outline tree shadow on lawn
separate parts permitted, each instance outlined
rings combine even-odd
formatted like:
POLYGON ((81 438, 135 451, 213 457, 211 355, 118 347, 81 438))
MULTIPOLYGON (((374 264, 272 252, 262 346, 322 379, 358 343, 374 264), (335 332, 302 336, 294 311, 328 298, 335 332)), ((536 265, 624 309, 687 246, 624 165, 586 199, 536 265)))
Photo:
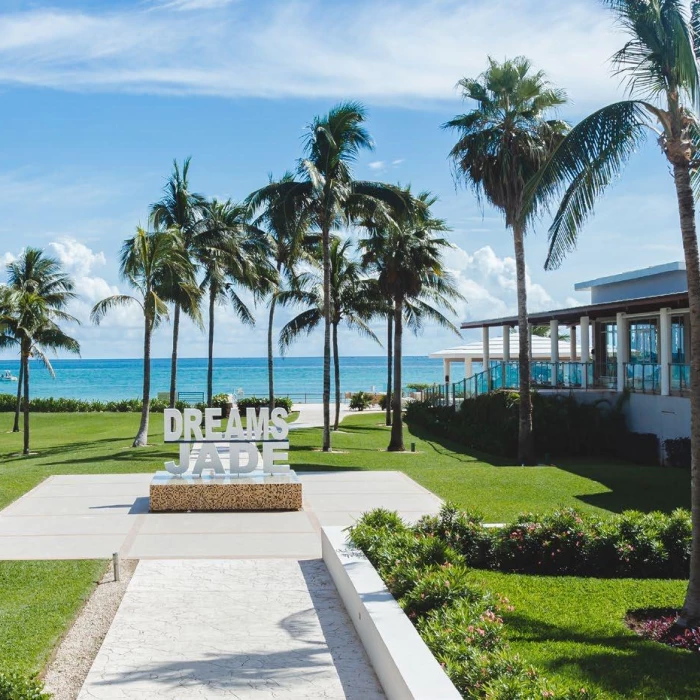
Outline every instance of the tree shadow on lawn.
POLYGON ((669 513, 678 508, 690 508, 690 471, 654 466, 643 466, 611 459, 604 461, 600 457, 595 461, 575 460, 558 463, 556 468, 599 483, 606 487, 609 491, 592 494, 577 494, 576 498, 589 505, 613 512, 620 513, 626 510, 636 510, 647 512, 658 510, 669 513))
MULTIPOLYGON (((516 643, 546 644, 546 659, 543 652, 539 652, 536 663, 547 676, 549 672, 557 672, 567 675, 567 668, 575 667, 584 678, 584 682, 594 683, 609 692, 615 692, 629 698, 647 697, 652 698, 693 698, 698 696, 697 690, 700 685, 700 666, 695 654, 644 639, 632 633, 585 633, 574 627, 558 626, 522 615, 508 613, 505 626, 519 633, 510 638, 516 643), (572 650, 571 644, 600 647, 600 650, 577 654, 577 650, 572 650), (560 650, 555 646, 559 642, 563 645, 560 650)), ((527 652, 522 649, 522 655, 527 659, 527 652)))

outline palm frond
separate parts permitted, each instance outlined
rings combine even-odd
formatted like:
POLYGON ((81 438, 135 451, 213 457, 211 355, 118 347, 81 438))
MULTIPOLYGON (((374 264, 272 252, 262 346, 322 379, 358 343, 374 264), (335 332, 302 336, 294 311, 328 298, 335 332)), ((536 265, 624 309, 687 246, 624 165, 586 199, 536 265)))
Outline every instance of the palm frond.
POLYGON ((127 307, 134 303, 138 305, 143 309, 143 303, 134 297, 126 295, 113 295, 102 300, 95 304, 90 314, 90 320, 98 326, 110 310, 127 307))

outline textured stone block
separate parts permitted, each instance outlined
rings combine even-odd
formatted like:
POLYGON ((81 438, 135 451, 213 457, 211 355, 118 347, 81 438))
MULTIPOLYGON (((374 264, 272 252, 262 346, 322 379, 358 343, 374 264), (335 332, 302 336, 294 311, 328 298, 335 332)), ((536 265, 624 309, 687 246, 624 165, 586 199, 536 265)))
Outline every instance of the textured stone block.
POLYGON ((258 472, 240 475, 205 475, 198 477, 187 475, 177 476, 162 471, 155 474, 150 485, 150 511, 155 512, 286 510, 300 510, 302 506, 302 484, 294 471, 277 475, 258 472))

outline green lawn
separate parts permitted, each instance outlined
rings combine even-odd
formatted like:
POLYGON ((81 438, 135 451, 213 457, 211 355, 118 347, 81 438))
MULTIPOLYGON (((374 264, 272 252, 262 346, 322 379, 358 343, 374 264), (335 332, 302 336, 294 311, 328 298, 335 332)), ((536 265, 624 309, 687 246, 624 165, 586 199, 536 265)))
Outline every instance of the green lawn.
MULTIPOLYGON (((603 513, 633 508, 647 511, 689 506, 689 472, 608 461, 576 460, 545 467, 523 468, 471 453, 454 444, 407 430, 406 445, 416 442, 417 453, 386 454, 389 435, 380 414, 359 414, 347 418, 332 439, 337 453, 325 454, 319 451, 320 429, 290 432, 290 460, 297 469, 398 469, 444 498, 481 511, 489 521, 503 521, 525 510, 540 510, 566 505, 603 513)), ((689 688, 700 688, 700 664, 695 656, 638 639, 621 622, 627 609, 649 606, 677 606, 682 600, 684 582, 556 578, 543 578, 474 571, 475 578, 485 581, 490 589, 507 595, 517 608, 506 620, 513 643, 522 656, 553 678, 599 688, 609 698, 698 698, 689 688)), ((20 458, 21 435, 8 433, 12 416, 0 413, 0 507, 9 503, 51 474, 146 472, 162 469, 163 462, 176 456, 176 449, 162 444, 162 415, 153 415, 151 426, 152 447, 135 450, 130 447, 140 416, 133 414, 38 414, 33 416, 32 448, 38 454, 20 458)), ((0 666, 7 664, 32 669, 41 667, 55 641, 97 579, 103 565, 98 562, 4 562, 0 564, 0 666)))
POLYGON ((693 700, 700 697, 700 658, 692 652, 670 648, 641 638, 627 628, 623 621, 627 610, 651 607, 680 607, 687 584, 681 581, 607 579, 527 576, 474 570, 471 576, 488 589, 507 596, 516 610, 503 615, 512 648, 554 682, 598 691, 604 698, 644 700, 693 700))
MULTIPOLYGON (((460 446, 406 430, 406 446, 415 441, 417 453, 390 454, 384 451, 388 441, 388 429, 381 424, 382 416, 376 413, 349 416, 341 425, 342 430, 333 436, 333 445, 340 453, 325 454, 317 450, 320 443, 320 430, 314 429, 290 432, 290 460, 298 470, 328 468, 401 470, 440 496, 466 507, 479 509, 491 522, 508 519, 525 510, 539 510, 565 505, 601 512, 631 509, 669 511, 678 506, 689 507, 689 473, 682 470, 645 467, 612 461, 575 460, 544 467, 519 467, 468 452, 460 446)), ((140 418, 135 414, 38 414, 33 416, 32 448, 38 454, 27 457, 16 456, 21 450, 21 435, 3 432, 4 425, 11 426, 10 414, 0 414, 0 507, 4 506, 52 474, 146 472, 161 469, 164 461, 176 457, 176 449, 162 444, 162 415, 153 415, 151 423, 152 447, 135 450, 129 447, 140 418)))
POLYGON ((29 673, 41 671, 57 641, 68 627, 104 572, 105 562, 85 559, 85 561, 0 561, 0 670, 15 670, 29 673))

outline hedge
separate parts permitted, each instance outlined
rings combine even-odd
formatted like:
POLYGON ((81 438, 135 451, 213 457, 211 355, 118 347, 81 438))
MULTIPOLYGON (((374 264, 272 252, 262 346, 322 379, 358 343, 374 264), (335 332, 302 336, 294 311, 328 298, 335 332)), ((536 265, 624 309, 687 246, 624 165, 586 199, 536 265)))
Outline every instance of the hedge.
MULTIPOLYGON (((532 396, 533 406, 533 434, 536 453, 544 462, 549 457, 590 456, 612 456, 631 461, 649 464, 658 464, 659 444, 656 435, 632 433, 627 429, 621 403, 626 397, 613 404, 606 400, 589 403, 579 403, 570 395, 545 395, 534 392, 532 396)), ((436 405, 432 400, 409 402, 406 411, 406 422, 411 425, 420 426, 471 448, 510 458, 517 457, 519 411, 519 392, 499 391, 464 400, 458 407, 436 405)))
MULTIPOLYGON (((261 408, 267 408, 269 405, 269 398, 263 397, 252 396, 246 398, 238 399, 237 404, 238 409, 242 414, 249 408, 254 408, 257 414, 261 408)), ((291 398, 287 397, 275 397, 275 407, 281 407, 289 413, 292 409, 293 402, 291 398)))

